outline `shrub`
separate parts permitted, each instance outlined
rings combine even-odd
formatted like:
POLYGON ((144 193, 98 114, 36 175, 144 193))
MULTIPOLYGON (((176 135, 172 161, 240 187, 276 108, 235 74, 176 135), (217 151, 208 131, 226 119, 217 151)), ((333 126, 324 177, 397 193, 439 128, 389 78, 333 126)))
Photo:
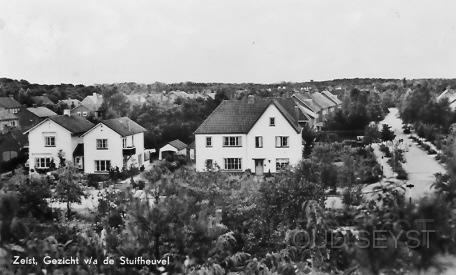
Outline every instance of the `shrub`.
POLYGON ((429 151, 431 148, 428 144, 424 143, 421 144, 421 145, 424 150, 429 151))
POLYGON ((395 136, 394 132, 391 130, 391 126, 387 125, 388 124, 383 124, 382 127, 382 131, 380 133, 380 138, 384 141, 390 141, 394 140, 395 136))
POLYGON ((406 171, 404 170, 402 166, 399 166, 396 170, 397 174, 396 178, 400 180, 406 180, 408 179, 408 175, 406 171))
POLYGON ((383 144, 381 144, 380 147, 380 151, 384 153, 385 157, 389 158, 393 155, 392 154, 390 150, 389 147, 383 144))
POLYGON ((349 206, 357 206, 361 204, 363 199, 363 196, 361 187, 357 187, 353 188, 346 188, 343 192, 342 197, 342 201, 344 205, 349 206))
POLYGON ((105 174, 90 174, 88 175, 87 176, 87 184, 89 187, 93 187, 98 188, 99 186, 99 182, 101 182, 108 181, 110 178, 110 176, 105 174))

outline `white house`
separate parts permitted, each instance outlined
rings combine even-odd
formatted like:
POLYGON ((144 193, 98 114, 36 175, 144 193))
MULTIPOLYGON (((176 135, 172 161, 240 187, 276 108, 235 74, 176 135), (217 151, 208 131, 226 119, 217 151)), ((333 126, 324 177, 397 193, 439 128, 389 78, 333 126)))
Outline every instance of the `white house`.
POLYGON ((187 154, 187 145, 178 139, 169 142, 161 148, 160 147, 159 154, 159 160, 162 160, 167 154, 176 155, 181 155, 186 156, 187 154))
POLYGON ((51 166, 60 167, 60 158, 76 163, 80 162, 80 158, 83 157, 74 154, 76 147, 83 142, 81 135, 93 126, 93 123, 81 117, 62 115, 57 115, 46 118, 25 132, 28 136, 29 148, 29 165, 31 169, 37 170, 50 168, 51 166))
POLYGON ((324 91, 321 93, 317 92, 311 93, 307 92, 301 93, 295 93, 292 97, 302 110, 304 112, 309 116, 311 121, 310 125, 318 130, 322 128, 326 117, 340 106, 342 102, 334 95, 328 91, 324 91))
POLYGON ((197 171, 204 171, 210 168, 218 168, 224 171, 244 171, 248 169, 260 175, 267 171, 273 173, 289 165, 294 166, 302 159, 303 143, 301 134, 302 126, 307 123, 308 117, 291 98, 272 98, 262 99, 250 96, 246 100, 226 100, 222 102, 195 132, 195 163, 197 171))
POLYGON ((94 126, 82 135, 83 139, 84 162, 83 167, 85 173, 106 173, 112 168, 131 168, 132 166, 139 167, 144 164, 144 132, 147 130, 127 117, 122 117, 113 119, 105 120, 94 126))

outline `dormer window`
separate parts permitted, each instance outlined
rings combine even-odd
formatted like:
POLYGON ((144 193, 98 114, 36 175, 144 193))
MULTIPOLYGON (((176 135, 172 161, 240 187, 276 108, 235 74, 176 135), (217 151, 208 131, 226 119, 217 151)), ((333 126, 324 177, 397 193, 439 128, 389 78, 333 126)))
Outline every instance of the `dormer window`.
POLYGON ((275 117, 270 117, 269 120, 269 126, 275 126, 275 117))

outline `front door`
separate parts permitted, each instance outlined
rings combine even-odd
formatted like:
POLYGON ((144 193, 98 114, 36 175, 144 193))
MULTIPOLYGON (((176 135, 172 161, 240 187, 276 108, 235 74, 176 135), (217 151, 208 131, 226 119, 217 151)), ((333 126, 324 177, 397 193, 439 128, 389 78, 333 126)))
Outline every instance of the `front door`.
POLYGON ((262 159, 257 159, 253 160, 255 161, 255 174, 258 175, 263 175, 264 169, 264 160, 262 159))
POLYGON ((75 160, 74 162, 76 167, 79 169, 83 170, 83 157, 78 157, 80 156, 76 157, 75 156, 75 160))

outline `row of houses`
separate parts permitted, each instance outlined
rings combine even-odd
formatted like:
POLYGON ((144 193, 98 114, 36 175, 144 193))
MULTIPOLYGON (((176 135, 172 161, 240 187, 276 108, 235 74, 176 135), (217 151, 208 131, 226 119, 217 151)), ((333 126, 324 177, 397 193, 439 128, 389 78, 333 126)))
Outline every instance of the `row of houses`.
POLYGON ((126 117, 104 120, 95 124, 80 116, 67 114, 48 117, 24 133, 28 135, 29 151, 29 166, 32 172, 53 168, 57 168, 69 160, 84 173, 105 173, 113 169, 122 169, 142 166, 145 158, 144 141, 144 133, 146 129, 126 117))
POLYGON ((2 129, 6 131, 0 137, 1 162, 5 162, 17 157, 23 149, 28 151, 28 164, 32 172, 57 168, 67 161, 72 161, 83 173, 105 173, 112 169, 120 169, 133 167, 140 167, 148 156, 145 155, 144 144, 144 135, 145 129, 127 117, 105 120, 95 125, 84 117, 96 114, 102 103, 102 95, 94 94, 87 97, 81 102, 73 99, 69 99, 61 102, 73 107, 71 110, 66 110, 64 115, 59 115, 45 106, 25 108, 12 97, 0 97, 0 118, 2 129))
MULTIPOLYGON (((58 115, 46 106, 55 105, 46 95, 32 97, 33 107, 26 107, 22 105, 11 96, 5 97, 0 97, 0 162, 6 162, 16 157, 28 149, 29 144, 27 141, 27 136, 22 134, 45 119, 54 116, 58 115), (35 107, 38 103, 42 106, 35 107)), ((67 114, 71 114, 83 117, 88 116, 92 116, 97 117, 103 100, 101 95, 95 93, 88 96, 81 101, 74 99, 60 100, 58 104, 65 104, 72 109, 65 110, 67 114)))
POLYGON ((302 131, 303 127, 310 127, 317 130, 322 127, 325 117, 341 105, 341 101, 334 95, 327 91, 320 93, 296 93, 290 98, 257 98, 251 95, 243 100, 224 100, 199 127, 195 132, 195 167, 197 171, 205 171, 209 169, 218 169, 235 172, 249 170, 258 175, 268 172, 274 173, 285 167, 297 165, 302 158, 303 145, 302 131))
MULTIPOLYGON (((261 98, 249 96, 242 100, 224 100, 196 130, 194 145, 189 148, 177 140, 165 145, 159 153, 160 158, 167 152, 184 154, 186 152, 195 158, 195 167, 198 172, 214 168, 219 168, 224 171, 244 171, 249 169, 259 175, 268 172, 273 173, 289 165, 296 165, 302 158, 303 145, 302 132, 303 127, 309 127, 320 130, 327 115, 339 107, 341 103, 336 96, 327 91, 321 93, 297 92, 288 98, 261 98)), ((38 108, 25 108, 28 112, 38 117, 34 121, 32 116, 24 121, 33 124, 24 131, 28 141, 29 166, 32 172, 59 167, 63 162, 70 161, 85 173, 105 173, 112 169, 119 169, 142 166, 146 158, 144 146, 144 128, 127 117, 105 120, 95 124, 87 120, 84 114, 71 112, 83 104, 75 106, 78 102, 69 102, 74 108, 63 115, 57 115, 48 109, 38 108)), ((22 111, 20 106, 12 105, 5 110, 11 114, 18 114, 22 111)), ((91 95, 97 100, 97 95, 91 95)))
MULTIPOLYGON (((51 105, 55 104, 45 96, 37 96, 33 97, 38 104, 34 104, 34 106, 29 108, 24 107, 11 96, 7 97, 0 97, 0 132, 5 132, 11 128, 18 128, 24 130, 36 124, 38 120, 57 114, 48 108, 51 105)), ((81 101, 74 99, 61 100, 56 104, 65 104, 69 113, 72 115, 76 115, 86 117, 91 116, 98 117, 101 106, 103 102, 103 96, 94 92, 93 94, 86 97, 81 101)))

